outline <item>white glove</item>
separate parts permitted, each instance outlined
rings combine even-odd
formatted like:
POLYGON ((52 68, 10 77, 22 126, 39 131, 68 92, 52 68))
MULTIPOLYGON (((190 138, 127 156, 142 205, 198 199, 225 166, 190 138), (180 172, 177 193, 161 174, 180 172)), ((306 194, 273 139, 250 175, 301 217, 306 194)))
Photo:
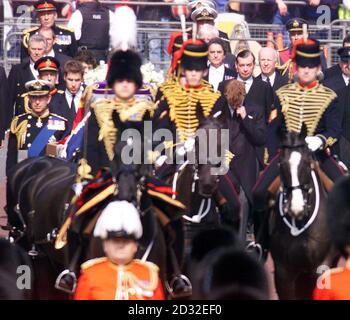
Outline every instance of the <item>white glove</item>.
POLYGON ((192 151, 195 145, 195 139, 193 138, 189 138, 185 141, 184 146, 185 149, 188 153, 188 151, 192 151))
POLYGON ((308 148, 313 152, 319 149, 323 146, 323 142, 321 138, 316 136, 312 136, 310 137, 306 137, 305 140, 308 145, 308 148))
POLYGON ((155 167, 158 168, 162 166, 167 159, 167 156, 165 155, 163 155, 159 157, 155 162, 155 167))

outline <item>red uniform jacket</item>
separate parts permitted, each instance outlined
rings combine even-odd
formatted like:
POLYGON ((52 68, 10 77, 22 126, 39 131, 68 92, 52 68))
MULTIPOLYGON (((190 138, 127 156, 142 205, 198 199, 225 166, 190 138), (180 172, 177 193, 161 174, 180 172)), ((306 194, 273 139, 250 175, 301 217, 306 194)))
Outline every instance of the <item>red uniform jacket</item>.
POLYGON ((326 272, 320 277, 318 281, 322 286, 322 288, 316 287, 314 291, 314 300, 350 300, 350 259, 346 261, 346 266, 343 268, 336 268, 326 272))
POLYGON ((90 260, 83 264, 74 298, 76 300, 164 300, 164 294, 161 282, 159 278, 159 268, 154 264, 150 262, 144 262, 135 259, 132 262, 125 266, 113 264, 107 257, 90 260))

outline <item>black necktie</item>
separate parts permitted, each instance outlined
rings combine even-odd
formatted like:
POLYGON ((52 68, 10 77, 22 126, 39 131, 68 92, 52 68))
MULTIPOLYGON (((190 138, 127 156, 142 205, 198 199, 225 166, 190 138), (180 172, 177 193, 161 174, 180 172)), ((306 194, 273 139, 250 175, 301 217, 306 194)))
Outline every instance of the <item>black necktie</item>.
POLYGON ((266 81, 270 87, 272 87, 271 82, 269 76, 268 78, 267 76, 266 81))
POLYGON ((74 103, 75 96, 76 95, 72 94, 72 99, 70 107, 71 114, 72 116, 72 120, 74 120, 76 114, 75 101, 74 103))

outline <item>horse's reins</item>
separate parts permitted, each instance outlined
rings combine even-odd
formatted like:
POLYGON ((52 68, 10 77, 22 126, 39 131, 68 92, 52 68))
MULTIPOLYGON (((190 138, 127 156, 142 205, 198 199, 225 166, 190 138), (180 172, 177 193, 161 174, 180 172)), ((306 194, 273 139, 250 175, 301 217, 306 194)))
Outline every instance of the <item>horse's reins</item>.
MULTIPOLYGON (((292 218, 292 223, 290 223, 286 217, 286 216, 283 211, 283 193, 280 194, 279 199, 279 212, 283 220, 283 221, 290 230, 291 235, 296 237, 303 233, 306 229, 308 229, 315 220, 317 216, 319 208, 320 202, 320 193, 319 186, 316 175, 314 170, 312 170, 311 173, 312 178, 314 186, 316 199, 315 202, 314 210, 310 218, 304 226, 300 229, 298 229, 295 223, 295 218, 292 218)), ((293 190, 298 189, 302 189, 304 187, 299 185, 300 186, 290 187, 293 190)))

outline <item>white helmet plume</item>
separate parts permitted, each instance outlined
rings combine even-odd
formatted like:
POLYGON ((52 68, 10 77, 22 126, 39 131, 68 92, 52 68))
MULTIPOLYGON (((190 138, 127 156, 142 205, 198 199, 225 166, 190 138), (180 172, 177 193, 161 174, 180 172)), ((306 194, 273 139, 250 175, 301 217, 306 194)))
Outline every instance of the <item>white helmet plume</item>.
POLYGON ((140 239, 142 236, 143 230, 139 214, 137 210, 134 205, 126 201, 113 201, 107 205, 105 209, 102 211, 101 215, 98 219, 96 225, 94 229, 94 236, 99 237, 103 239, 107 238, 109 232, 114 232, 123 234, 129 236, 133 237, 135 239, 140 239))
POLYGON ((113 51, 119 50, 126 51, 129 49, 134 50, 137 48, 137 25, 136 23, 137 19, 133 9, 127 6, 120 6, 115 10, 113 19, 112 24, 111 45, 113 51))

